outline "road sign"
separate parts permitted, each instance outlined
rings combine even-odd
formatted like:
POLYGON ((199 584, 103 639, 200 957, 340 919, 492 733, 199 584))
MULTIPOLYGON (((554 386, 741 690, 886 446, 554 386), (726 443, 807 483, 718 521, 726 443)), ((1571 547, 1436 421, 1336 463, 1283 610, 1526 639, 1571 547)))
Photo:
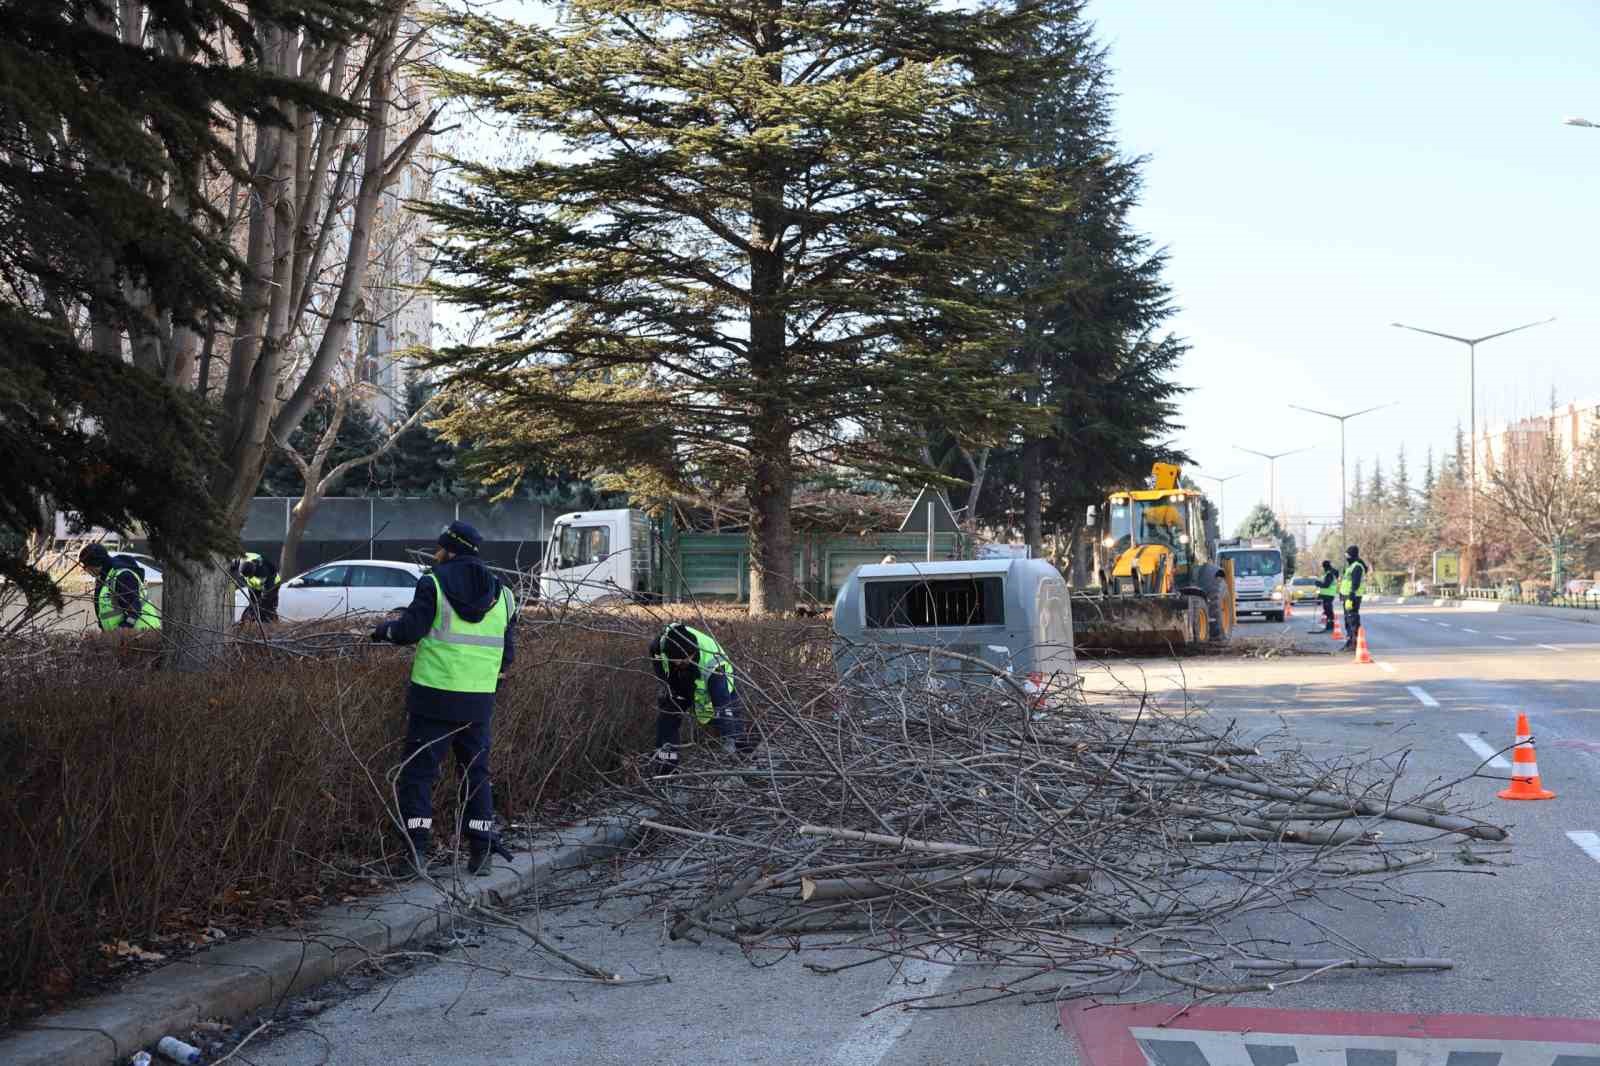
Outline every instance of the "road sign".
POLYGON ((1089 1066, 1353 1066, 1400 1066, 1413 1063, 1471 1066, 1600 1066, 1600 1022, 1579 1019, 1476 1015, 1427 1015, 1200 1007, 1178 1012, 1172 1004, 1101 1006, 1080 1004, 1062 1007, 1063 1026, 1075 1036, 1089 1066))
POLYGON ((926 485, 920 492, 899 528, 901 533, 959 533, 959 527, 943 493, 926 485))
POLYGON ((1460 552, 1453 550, 1435 550, 1432 555, 1433 569, 1433 583, 1437 585, 1454 585, 1459 583, 1460 577, 1460 552))

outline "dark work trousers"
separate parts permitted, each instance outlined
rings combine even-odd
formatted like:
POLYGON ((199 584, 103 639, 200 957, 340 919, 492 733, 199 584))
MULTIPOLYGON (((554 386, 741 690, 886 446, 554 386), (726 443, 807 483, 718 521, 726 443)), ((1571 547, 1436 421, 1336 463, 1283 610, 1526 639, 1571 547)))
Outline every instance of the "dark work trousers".
POLYGON ((279 591, 281 586, 276 584, 270 590, 258 591, 247 588, 247 606, 241 618, 241 622, 273 623, 278 622, 279 591))
MULTIPOLYGON (((749 751, 752 745, 740 713, 740 699, 735 694, 731 701, 724 705, 711 720, 710 726, 723 739, 732 741, 740 752, 749 751)), ((664 693, 658 697, 658 714, 656 724, 656 747, 660 749, 665 746, 678 744, 685 713, 678 711, 669 696, 664 693)))
POLYGON ((1349 606, 1345 613, 1345 629, 1348 643, 1354 644, 1361 626, 1360 610, 1362 599, 1359 595, 1348 598, 1349 606))
POLYGON ((1321 604, 1323 617, 1325 628, 1331 631, 1335 620, 1334 607, 1335 597, 1319 597, 1321 604))
POLYGON ((411 715, 408 719, 404 765, 398 778, 398 796, 401 814, 408 832, 430 831, 432 827, 432 790, 447 752, 453 749, 457 765, 466 781, 465 818, 465 836, 492 841, 494 814, 488 768, 490 741, 489 722, 462 722, 411 715))

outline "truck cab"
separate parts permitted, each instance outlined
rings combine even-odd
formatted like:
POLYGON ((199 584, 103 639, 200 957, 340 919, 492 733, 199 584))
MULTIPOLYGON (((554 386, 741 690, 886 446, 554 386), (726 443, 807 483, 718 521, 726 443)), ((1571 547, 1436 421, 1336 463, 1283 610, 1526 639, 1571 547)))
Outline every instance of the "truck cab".
POLYGON ((565 513, 555 520, 540 570, 540 598, 557 605, 643 602, 660 593, 661 544, 646 513, 631 508, 565 513))
POLYGON ((1272 537, 1224 539, 1219 546, 1219 558, 1233 561, 1236 593, 1235 602, 1237 616, 1256 614, 1272 621, 1283 621, 1285 616, 1285 601, 1287 592, 1281 546, 1272 537))

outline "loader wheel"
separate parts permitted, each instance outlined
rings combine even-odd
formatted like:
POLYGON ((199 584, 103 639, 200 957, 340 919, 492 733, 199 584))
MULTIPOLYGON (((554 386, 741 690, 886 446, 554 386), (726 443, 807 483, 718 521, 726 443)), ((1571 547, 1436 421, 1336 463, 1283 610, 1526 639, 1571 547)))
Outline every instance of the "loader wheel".
POLYGON ((1226 581, 1219 577, 1212 584, 1206 598, 1206 613, 1209 624, 1209 640, 1215 643, 1220 643, 1226 640, 1228 635, 1225 629, 1223 600, 1226 592, 1226 581))

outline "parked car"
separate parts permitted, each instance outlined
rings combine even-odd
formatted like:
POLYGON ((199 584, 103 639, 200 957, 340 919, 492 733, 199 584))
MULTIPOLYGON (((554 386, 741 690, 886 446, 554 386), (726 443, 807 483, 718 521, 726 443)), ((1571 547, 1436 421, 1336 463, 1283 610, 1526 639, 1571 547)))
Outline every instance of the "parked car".
POLYGON ((163 573, 164 565, 150 556, 144 553, 114 553, 121 554, 138 562, 144 571, 145 586, 159 585, 163 583, 163 573))
MULTIPOLYGON (((426 571, 421 565, 385 560, 359 559, 338 561, 314 568, 284 582, 279 594, 279 617, 286 622, 342 617, 354 613, 380 613, 403 608, 410 603, 417 583, 426 571)), ((248 601, 241 590, 235 596, 235 620, 241 617, 248 601)))
POLYGON ((1318 583, 1315 578, 1307 576, 1297 576, 1290 580, 1290 596, 1291 602, 1297 603, 1316 600, 1318 596, 1318 583))

